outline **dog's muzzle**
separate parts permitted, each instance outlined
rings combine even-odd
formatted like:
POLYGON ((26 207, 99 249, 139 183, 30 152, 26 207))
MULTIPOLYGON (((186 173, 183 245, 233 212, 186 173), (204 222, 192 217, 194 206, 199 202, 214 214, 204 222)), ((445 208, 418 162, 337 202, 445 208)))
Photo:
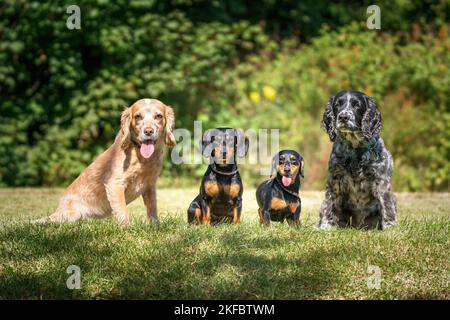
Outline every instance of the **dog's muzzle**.
POLYGON ((355 118, 353 114, 351 112, 347 111, 343 111, 339 113, 337 117, 336 128, 341 131, 353 131, 357 130, 357 128, 355 124, 355 118))

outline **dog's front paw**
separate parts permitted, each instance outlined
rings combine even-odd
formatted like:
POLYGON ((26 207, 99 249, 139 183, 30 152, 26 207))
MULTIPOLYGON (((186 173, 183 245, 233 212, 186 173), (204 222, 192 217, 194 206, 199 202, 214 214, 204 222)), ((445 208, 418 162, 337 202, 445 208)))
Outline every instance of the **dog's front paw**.
POLYGON ((124 226, 128 226, 129 224, 129 218, 127 214, 119 214, 121 215, 116 215, 115 217, 118 224, 124 226))
POLYGON ((270 220, 268 221, 263 221, 262 226, 266 227, 270 227, 270 220))
POLYGON ((381 230, 385 230, 390 228, 396 225, 396 222, 394 221, 389 221, 387 222, 382 222, 381 225, 381 230))
POLYGON ((160 220, 156 217, 152 216, 149 216, 149 219, 150 223, 159 225, 160 224, 160 220))
POLYGON ((313 228, 315 229, 313 230, 322 231, 328 231, 332 229, 332 225, 328 223, 321 223, 313 228))

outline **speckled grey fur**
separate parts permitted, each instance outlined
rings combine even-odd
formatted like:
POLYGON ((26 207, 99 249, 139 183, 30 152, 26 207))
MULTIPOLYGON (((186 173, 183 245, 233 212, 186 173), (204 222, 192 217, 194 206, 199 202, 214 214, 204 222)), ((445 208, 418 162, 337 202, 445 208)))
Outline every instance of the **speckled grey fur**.
POLYGON ((396 200, 394 195, 391 191, 391 179, 393 168, 393 162, 392 157, 379 135, 381 128, 381 115, 374 101, 363 93, 355 91, 344 91, 330 98, 323 117, 323 125, 334 143, 330 157, 325 199, 320 209, 319 229, 328 229, 333 226, 343 227, 347 226, 384 229, 396 223, 396 200), (339 120, 345 118, 345 125, 339 120))

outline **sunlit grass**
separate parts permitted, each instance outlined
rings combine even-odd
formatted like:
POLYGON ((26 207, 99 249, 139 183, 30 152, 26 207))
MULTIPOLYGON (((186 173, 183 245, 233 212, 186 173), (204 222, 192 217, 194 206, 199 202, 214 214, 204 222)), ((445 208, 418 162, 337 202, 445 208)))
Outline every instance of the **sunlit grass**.
POLYGON ((288 228, 286 224, 274 224, 269 228, 259 227, 253 190, 245 192, 241 226, 223 225, 215 227, 186 225, 186 209, 198 189, 158 189, 158 202, 161 225, 151 225, 146 220, 142 199, 130 204, 131 224, 128 228, 117 226, 111 219, 83 221, 71 224, 51 225, 33 225, 28 223, 29 219, 48 215, 54 210, 62 189, 0 189, 0 298, 69 298, 232 299, 335 299, 350 298, 387 299, 428 298, 449 299, 450 200, 448 194, 398 194, 400 225, 387 231, 335 230, 328 232, 318 232, 313 228, 317 221, 322 192, 302 192, 303 211, 301 219, 302 227, 298 230, 288 228), (68 290, 66 267, 77 264, 81 269, 81 290, 68 290), (380 289, 367 289, 368 265, 378 266, 382 272, 380 289))

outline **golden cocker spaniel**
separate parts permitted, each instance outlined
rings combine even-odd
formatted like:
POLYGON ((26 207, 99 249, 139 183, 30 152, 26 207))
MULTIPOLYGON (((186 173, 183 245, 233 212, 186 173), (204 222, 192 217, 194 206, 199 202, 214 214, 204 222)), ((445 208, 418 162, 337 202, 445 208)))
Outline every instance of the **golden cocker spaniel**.
POLYGON ((159 222, 157 214, 156 189, 156 181, 160 173, 163 162, 163 144, 174 147, 176 143, 173 133, 174 127, 174 114, 172 109, 157 99, 142 99, 137 101, 123 112, 121 116, 121 129, 113 144, 82 172, 78 178, 66 189, 55 212, 40 222, 50 222, 75 221, 79 219, 89 217, 102 218, 112 215, 119 224, 129 224, 129 215, 126 205, 142 195, 149 219, 153 222, 159 222))

